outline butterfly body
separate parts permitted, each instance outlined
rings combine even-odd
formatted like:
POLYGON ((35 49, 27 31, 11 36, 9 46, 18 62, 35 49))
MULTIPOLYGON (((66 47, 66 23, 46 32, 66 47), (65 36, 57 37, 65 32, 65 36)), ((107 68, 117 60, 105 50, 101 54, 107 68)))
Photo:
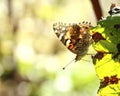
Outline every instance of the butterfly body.
POLYGON ((87 54, 88 49, 91 44, 91 36, 89 32, 90 28, 91 28, 91 24, 87 22, 82 22, 84 23, 74 24, 68 24, 68 25, 65 23, 56 23, 53 25, 53 29, 55 33, 59 39, 69 50, 75 54, 76 54, 76 56, 75 61, 80 60, 83 56, 87 54))

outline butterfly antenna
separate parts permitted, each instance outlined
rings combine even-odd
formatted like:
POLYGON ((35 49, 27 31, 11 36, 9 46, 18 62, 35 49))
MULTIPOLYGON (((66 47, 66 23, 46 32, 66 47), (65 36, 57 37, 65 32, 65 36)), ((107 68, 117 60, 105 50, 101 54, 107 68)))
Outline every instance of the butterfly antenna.
POLYGON ((71 63, 77 61, 74 59, 72 60, 66 65, 61 69, 65 70, 68 65, 73 64, 71 63))

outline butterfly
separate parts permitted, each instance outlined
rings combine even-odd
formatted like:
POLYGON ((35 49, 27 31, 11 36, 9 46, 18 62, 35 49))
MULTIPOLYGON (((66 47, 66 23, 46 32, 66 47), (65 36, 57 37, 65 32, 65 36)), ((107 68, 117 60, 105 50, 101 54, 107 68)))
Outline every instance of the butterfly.
POLYGON ((89 32, 90 28, 92 27, 91 24, 92 23, 84 22, 77 24, 68 24, 60 22, 58 23, 54 23, 53 25, 53 29, 56 35, 59 39, 69 50, 75 54, 76 54, 76 56, 74 60, 75 62, 79 60, 84 56, 87 54, 89 46, 90 46, 92 42, 91 43, 92 38, 89 32))
POLYGON ((120 6, 116 6, 116 4, 111 4, 111 5, 110 9, 108 13, 111 15, 118 14, 120 13, 120 6))

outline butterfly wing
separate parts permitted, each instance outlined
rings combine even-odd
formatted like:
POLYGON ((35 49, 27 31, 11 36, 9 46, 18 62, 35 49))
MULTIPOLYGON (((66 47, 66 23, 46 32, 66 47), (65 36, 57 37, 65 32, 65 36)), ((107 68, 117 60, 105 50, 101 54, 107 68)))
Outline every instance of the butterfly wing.
POLYGON ((91 43, 91 37, 89 33, 90 27, 91 29, 91 24, 87 22, 82 22, 84 23, 74 24, 68 24, 68 25, 64 23, 56 23, 53 25, 53 29, 55 33, 62 43, 71 51, 77 55, 75 59, 77 60, 84 56, 87 52, 88 48, 91 43))
POLYGON ((61 42, 66 46, 66 41, 67 39, 65 37, 67 30, 68 32, 69 25, 67 25, 64 23, 65 24, 58 22, 60 23, 57 23, 53 24, 53 29, 55 33, 61 42))

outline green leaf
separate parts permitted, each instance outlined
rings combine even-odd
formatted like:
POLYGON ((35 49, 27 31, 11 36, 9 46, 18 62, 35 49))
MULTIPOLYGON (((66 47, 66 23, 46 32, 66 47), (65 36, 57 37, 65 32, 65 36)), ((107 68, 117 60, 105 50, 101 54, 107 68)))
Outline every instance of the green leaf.
POLYGON ((120 41, 120 16, 118 15, 114 16, 109 16, 103 20, 100 20, 95 28, 94 26, 90 31, 91 35, 92 33, 93 42, 92 44, 94 49, 98 52, 97 53, 94 57, 93 55, 93 61, 97 75, 100 81, 100 86, 98 91, 98 95, 101 96, 120 96, 120 82, 119 84, 120 78, 120 47, 119 49, 120 41))

